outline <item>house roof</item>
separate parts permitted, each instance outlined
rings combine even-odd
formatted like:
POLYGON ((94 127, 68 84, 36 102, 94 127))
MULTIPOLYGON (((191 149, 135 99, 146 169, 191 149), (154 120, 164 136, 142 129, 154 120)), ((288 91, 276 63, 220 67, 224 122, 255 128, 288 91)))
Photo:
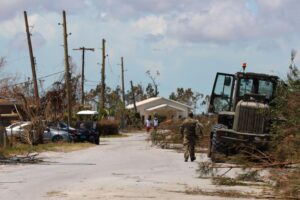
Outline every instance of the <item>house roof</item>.
POLYGON ((13 118, 18 117, 20 116, 16 113, 10 113, 6 114, 0 114, 0 117, 5 118, 13 118))
MULTIPOLYGON (((172 100, 164 98, 165 97, 151 97, 153 98, 149 98, 142 101, 136 102, 136 106, 138 107, 142 105, 148 104, 148 103, 162 99, 163 99, 167 101, 175 103, 189 108, 192 109, 192 107, 188 105, 181 103, 177 101, 172 100)), ((133 104, 130 104, 126 106, 127 109, 131 109, 135 107, 134 106, 133 104)))
MULTIPOLYGON (((161 97, 154 97, 150 98, 137 102, 136 103, 137 108, 139 106, 144 105, 151 102, 155 101, 159 99, 161 99, 161 97)), ((126 106, 127 109, 131 109, 134 108, 134 104, 130 104, 126 106)))
POLYGON ((19 104, 21 103, 16 100, 11 98, 8 98, 0 97, 0 105, 12 105, 19 104))
POLYGON ((185 110, 176 106, 166 104, 163 104, 156 106, 146 109, 146 111, 152 111, 163 108, 171 108, 181 111, 185 111, 185 110))
POLYGON ((77 111, 77 115, 98 115, 98 112, 97 111, 87 110, 83 110, 78 112, 77 111))

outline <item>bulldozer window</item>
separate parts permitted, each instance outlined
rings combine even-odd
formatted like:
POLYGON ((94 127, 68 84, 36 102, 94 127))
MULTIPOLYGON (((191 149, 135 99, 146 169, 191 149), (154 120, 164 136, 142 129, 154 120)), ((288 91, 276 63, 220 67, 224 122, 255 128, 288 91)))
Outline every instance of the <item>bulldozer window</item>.
POLYGON ((248 93, 252 93, 253 84, 253 80, 251 79, 241 79, 240 84, 239 96, 243 96, 248 93))
POLYGON ((273 90, 273 83, 269 81, 261 80, 259 82, 259 87, 258 92, 259 94, 263 94, 266 95, 266 99, 270 99, 269 100, 272 98, 273 90))
POLYGON ((234 82, 234 76, 230 74, 217 73, 216 79, 215 80, 214 87, 212 92, 210 104, 209 108, 209 112, 217 113, 221 111, 229 111, 231 108, 232 98, 232 94, 234 82))
POLYGON ((229 98, 231 94, 232 83, 231 79, 233 78, 228 76, 223 75, 219 75, 217 80, 216 85, 214 92, 215 95, 219 95, 223 97, 224 98, 229 98))
POLYGON ((266 96, 266 99, 270 99, 272 98, 273 90, 273 83, 267 80, 262 80, 247 78, 247 79, 245 78, 240 80, 239 95, 241 97, 242 97, 246 94, 252 93, 255 94, 261 94, 266 96))

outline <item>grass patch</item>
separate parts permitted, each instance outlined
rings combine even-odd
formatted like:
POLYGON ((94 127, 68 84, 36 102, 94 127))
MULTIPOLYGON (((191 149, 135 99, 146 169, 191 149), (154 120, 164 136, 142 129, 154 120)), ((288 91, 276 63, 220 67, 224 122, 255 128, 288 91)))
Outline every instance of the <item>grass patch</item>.
POLYGON ((46 193, 47 197, 67 197, 67 194, 64 193, 60 191, 51 191, 46 193))
POLYGON ((3 157, 8 157, 14 155, 23 155, 34 152, 43 152, 47 151, 62 152, 67 152, 74 151, 91 147, 96 145, 89 143, 66 143, 60 142, 58 143, 49 143, 36 145, 20 144, 14 144, 16 145, 12 147, 8 147, 5 149, 0 149, 0 156, 3 157))
POLYGON ((235 179, 227 177, 213 177, 212 182, 214 185, 218 185, 233 186, 244 186, 249 185, 245 183, 237 180, 238 179, 235 179))
POLYGON ((275 184, 276 183, 274 188, 276 193, 282 197, 284 197, 287 199, 300 199, 300 167, 298 167, 294 169, 275 169, 271 171, 272 179, 275 180, 275 184))
POLYGON ((259 174, 258 170, 254 170, 256 171, 250 171, 243 174, 239 174, 236 179, 240 181, 245 181, 258 182, 262 182, 262 178, 259 174))
POLYGON ((191 189, 187 189, 185 192, 185 194, 191 195, 195 195, 212 196, 224 197, 237 198, 255 198, 257 197, 250 193, 248 193, 240 192, 236 190, 213 190, 211 191, 203 190, 199 188, 193 188, 191 189))
POLYGON ((100 138, 123 138, 130 137, 126 134, 115 134, 111 135, 104 135, 102 136, 101 134, 100 138))
POLYGON ((199 178, 208 177, 215 176, 215 175, 217 171, 218 170, 212 167, 212 163, 210 162, 200 162, 198 167, 200 167, 195 171, 199 173, 199 178))
POLYGON ((218 174, 220 174, 218 166, 213 164, 214 163, 206 162, 201 162, 200 164, 199 162, 199 167, 196 171, 200 174, 199 178, 211 178, 212 180, 212 184, 216 185, 229 186, 260 186, 264 183, 261 176, 260 175, 258 170, 251 170, 245 171, 245 173, 238 174, 237 178, 232 178, 225 176, 232 168, 230 167, 229 166, 227 171, 221 175, 218 174))

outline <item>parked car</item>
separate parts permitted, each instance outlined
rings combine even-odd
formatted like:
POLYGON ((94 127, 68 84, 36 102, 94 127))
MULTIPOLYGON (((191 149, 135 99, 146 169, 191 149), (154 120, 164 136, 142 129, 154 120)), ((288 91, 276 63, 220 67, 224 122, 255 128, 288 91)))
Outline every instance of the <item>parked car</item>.
MULTIPOLYGON (((99 136, 98 132, 97 132, 86 124, 82 127, 76 129, 72 127, 69 127, 65 122, 57 121, 53 121, 55 122, 50 122, 48 123, 48 127, 57 131, 69 132, 67 133, 69 133, 70 140, 76 142, 83 142, 87 141, 92 143, 99 144, 99 136)), ((56 137, 59 137, 58 134, 56 137)), ((56 138, 54 139, 56 142, 56 138)))
POLYGON ((59 129, 50 128, 46 128, 46 129, 43 134, 44 141, 50 141, 54 142, 63 141, 68 142, 72 141, 72 139, 71 134, 66 131, 59 129))
POLYGON ((50 128, 53 128, 54 129, 66 131, 72 134, 77 132, 75 128, 71 127, 69 127, 67 123, 59 121, 55 121, 53 122, 49 122, 47 126, 50 128))
POLYGON ((8 136, 12 135, 17 136, 21 136, 24 132, 24 128, 32 124, 31 123, 30 121, 20 121, 22 122, 17 122, 6 127, 6 131, 8 136))
POLYGON ((82 142, 86 141, 99 145, 100 141, 99 137, 99 133, 95 130, 93 129, 83 128, 79 128, 76 133, 72 133, 71 136, 73 140, 73 141, 78 142, 82 142))

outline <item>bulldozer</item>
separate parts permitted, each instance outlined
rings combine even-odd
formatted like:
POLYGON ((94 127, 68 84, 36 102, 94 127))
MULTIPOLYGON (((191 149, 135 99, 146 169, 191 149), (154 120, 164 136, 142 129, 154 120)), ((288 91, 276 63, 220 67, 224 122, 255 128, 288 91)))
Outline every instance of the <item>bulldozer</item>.
POLYGON ((243 72, 238 72, 235 74, 222 73, 218 72, 215 79, 208 108, 208 112, 217 115, 217 123, 212 128, 210 135, 210 139, 208 155, 212 161, 216 161, 218 154, 228 155, 238 153, 244 146, 251 146, 260 150, 266 149, 270 140, 270 128, 272 121, 270 114, 270 108, 272 105, 272 101, 275 97, 275 93, 279 78, 276 76, 265 74, 245 72, 246 64, 243 64, 243 72))

